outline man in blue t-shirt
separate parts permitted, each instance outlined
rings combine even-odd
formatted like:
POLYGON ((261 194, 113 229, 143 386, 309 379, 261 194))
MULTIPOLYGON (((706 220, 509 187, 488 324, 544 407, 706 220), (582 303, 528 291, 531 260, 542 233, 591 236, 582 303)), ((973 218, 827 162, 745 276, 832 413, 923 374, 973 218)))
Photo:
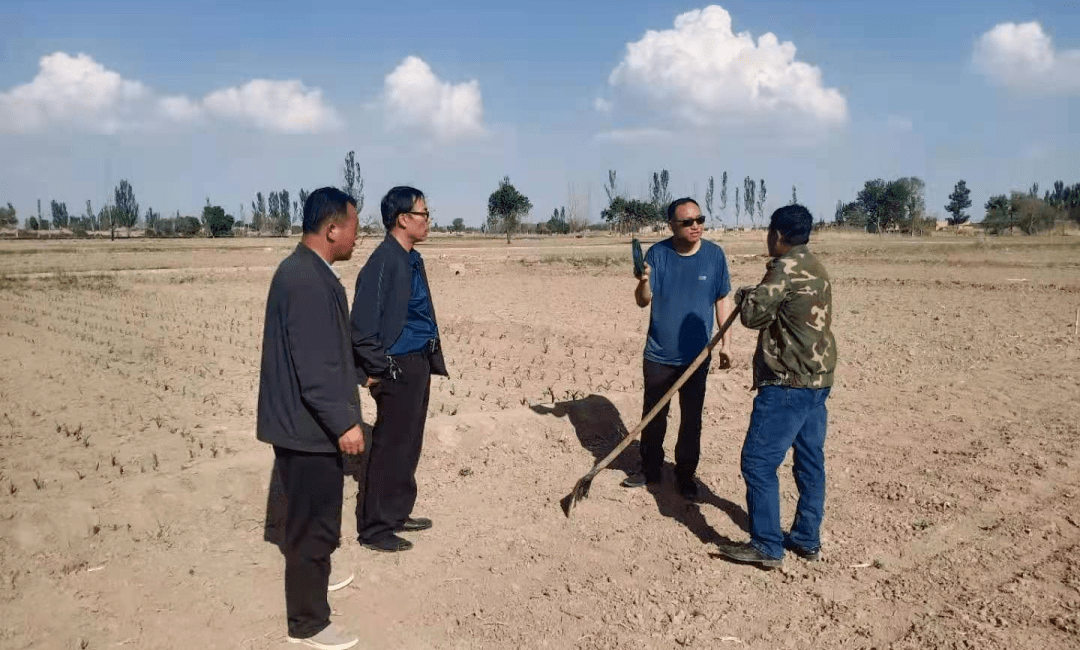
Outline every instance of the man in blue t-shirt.
MULTIPOLYGON (((645 270, 635 290, 635 300, 640 307, 651 306, 650 324, 643 359, 644 388, 643 418, 653 408, 706 346, 712 337, 714 315, 718 326, 730 315, 730 281, 725 254, 718 245, 702 239, 704 219, 696 200, 683 198, 672 202, 667 208, 667 217, 673 236, 650 247, 645 256, 645 270)), ((675 452, 675 473, 680 494, 691 501, 698 497, 698 489, 694 478, 699 460, 702 410, 708 371, 711 359, 707 359, 679 390, 681 420, 675 452)), ((623 480, 624 487, 639 487, 660 482, 664 457, 664 442, 668 409, 667 404, 643 430, 641 441, 641 471, 623 480)), ((721 367, 729 367, 730 330, 724 334, 717 355, 721 367)))

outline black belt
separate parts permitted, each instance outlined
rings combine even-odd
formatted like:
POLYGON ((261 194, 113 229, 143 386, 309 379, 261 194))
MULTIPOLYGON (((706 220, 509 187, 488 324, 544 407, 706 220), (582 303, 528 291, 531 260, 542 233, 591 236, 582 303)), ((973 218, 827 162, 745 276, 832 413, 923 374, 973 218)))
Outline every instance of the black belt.
POLYGON ((421 349, 413 352, 403 354, 391 355, 396 358, 402 358, 423 355, 427 356, 433 354, 439 350, 441 346, 438 337, 430 340, 421 349))
POLYGON ((429 340, 422 349, 410 353, 393 355, 387 355, 391 362, 391 378, 396 378, 396 371, 399 370, 394 362, 395 359, 403 359, 417 357, 429 357, 442 348, 438 338, 434 338, 429 340))

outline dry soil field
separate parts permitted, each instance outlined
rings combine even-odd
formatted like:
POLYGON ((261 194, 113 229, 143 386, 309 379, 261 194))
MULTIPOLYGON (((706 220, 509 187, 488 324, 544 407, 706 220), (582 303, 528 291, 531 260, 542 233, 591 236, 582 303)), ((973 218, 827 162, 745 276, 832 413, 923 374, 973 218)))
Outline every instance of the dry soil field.
MULTIPOLYGON (((633 428, 641 412, 641 354, 648 315, 633 304, 628 240, 604 237, 539 241, 433 240, 423 246, 452 377, 434 380, 416 514, 434 518, 435 529, 415 535, 416 550, 392 556, 364 551, 353 540, 355 483, 348 482, 343 545, 333 559, 356 567, 356 582, 330 597, 338 617, 370 648, 436 649, 521 648, 897 648, 1080 648, 1080 344, 1074 328, 1080 301, 1080 237, 883 239, 825 233, 814 245, 833 274, 840 365, 831 403, 823 561, 812 565, 789 555, 782 570, 767 572, 716 558, 715 539, 744 539, 745 512, 738 458, 752 399, 749 364, 755 336, 741 327, 734 332, 735 367, 709 375, 701 469, 704 503, 688 507, 668 485, 657 494, 618 487, 637 447, 594 481, 590 497, 565 518, 558 501, 614 442, 617 422, 633 428)), ((273 268, 297 242, 284 239, 11 243, 0 243, 0 648, 286 648, 281 556, 272 543, 271 450, 253 439, 263 305, 273 268)), ((765 267, 761 234, 722 237, 735 286, 758 281, 765 267)), ((340 269, 348 291, 374 242, 369 238, 340 269)), ((794 485, 788 464, 780 469, 785 517, 794 510, 794 485)), ((365 420, 373 420, 373 402, 365 395, 365 420)))

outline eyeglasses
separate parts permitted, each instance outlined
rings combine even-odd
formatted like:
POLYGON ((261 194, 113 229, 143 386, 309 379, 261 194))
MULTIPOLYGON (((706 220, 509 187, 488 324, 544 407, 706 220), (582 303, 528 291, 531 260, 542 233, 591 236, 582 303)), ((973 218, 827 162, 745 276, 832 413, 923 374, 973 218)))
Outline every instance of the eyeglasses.
POLYGON ((410 211, 405 213, 410 215, 419 216, 425 219, 425 221, 430 221, 430 211, 410 211))
POLYGON ((703 215, 696 218, 678 220, 674 220, 671 222, 679 225, 684 228, 689 228, 694 224, 703 225, 707 218, 703 215))

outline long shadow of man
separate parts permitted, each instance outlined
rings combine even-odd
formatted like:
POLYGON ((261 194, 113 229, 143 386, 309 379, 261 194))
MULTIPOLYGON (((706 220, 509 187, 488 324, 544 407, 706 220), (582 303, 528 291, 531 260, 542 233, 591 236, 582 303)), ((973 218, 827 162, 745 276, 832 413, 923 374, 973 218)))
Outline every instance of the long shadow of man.
MULTIPOLYGON (((538 414, 568 418, 583 448, 593 454, 596 462, 605 457, 628 433, 618 410, 606 397, 594 394, 581 399, 556 403, 552 406, 535 405, 530 408, 538 414)), ((697 502, 688 502, 675 491, 673 480, 667 480, 648 490, 655 500, 660 513, 683 524, 704 543, 714 543, 726 539, 708 524, 700 509, 701 504, 712 505, 725 513, 744 531, 748 531, 747 514, 741 507, 713 493, 708 486, 701 483, 697 502)), ((608 467, 631 475, 639 469, 639 445, 635 439, 608 467)), ((670 476, 675 472, 673 463, 665 462, 664 473, 670 476)))
MULTIPOLYGON (((540 415, 552 415, 558 418, 567 418, 573 427, 582 447, 594 455, 597 461, 606 456, 622 439, 626 432, 620 413, 606 397, 593 394, 577 400, 558 402, 552 406, 534 405, 529 408, 540 415)), ((629 473, 635 471, 638 464, 638 441, 634 440, 608 467, 629 473)))

